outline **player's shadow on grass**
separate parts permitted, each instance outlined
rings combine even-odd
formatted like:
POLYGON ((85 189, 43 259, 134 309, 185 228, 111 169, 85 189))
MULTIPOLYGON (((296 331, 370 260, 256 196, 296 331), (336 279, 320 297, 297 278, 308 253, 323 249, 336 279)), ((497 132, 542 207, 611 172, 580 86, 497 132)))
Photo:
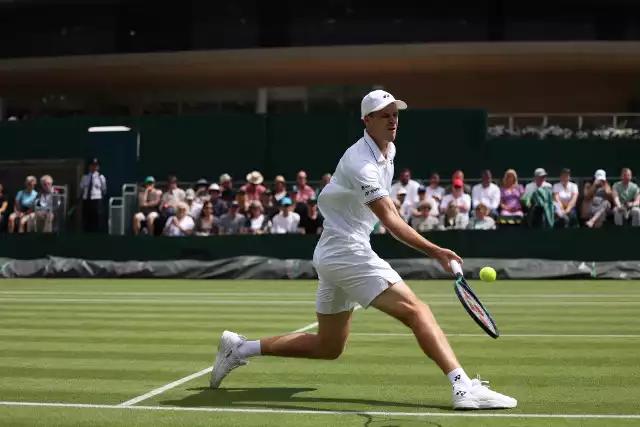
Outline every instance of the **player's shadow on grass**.
POLYGON ((182 407, 232 407, 236 406, 259 407, 278 409, 319 410, 319 407, 306 407, 299 404, 325 404, 358 405, 363 405, 353 412, 365 411, 367 407, 387 407, 423 409, 428 408, 434 409, 451 410, 449 406, 407 403, 403 402, 366 399, 333 398, 319 397, 295 396, 299 393, 316 391, 315 388, 266 387, 262 388, 233 388, 213 389, 206 387, 187 389, 191 391, 199 391, 199 393, 193 394, 180 400, 165 401, 161 404, 182 407))

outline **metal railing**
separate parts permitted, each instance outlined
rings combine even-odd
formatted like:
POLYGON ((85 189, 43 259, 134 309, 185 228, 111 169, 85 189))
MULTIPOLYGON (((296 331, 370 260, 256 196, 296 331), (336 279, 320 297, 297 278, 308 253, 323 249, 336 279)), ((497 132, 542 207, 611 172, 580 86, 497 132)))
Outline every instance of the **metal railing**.
POLYGON ((488 114, 488 126, 499 125, 503 125, 512 131, 519 127, 536 126, 547 127, 553 125, 561 125, 580 130, 586 127, 591 128, 595 128, 606 126, 615 128, 624 127, 636 127, 640 122, 640 113, 516 113, 512 114, 488 114))

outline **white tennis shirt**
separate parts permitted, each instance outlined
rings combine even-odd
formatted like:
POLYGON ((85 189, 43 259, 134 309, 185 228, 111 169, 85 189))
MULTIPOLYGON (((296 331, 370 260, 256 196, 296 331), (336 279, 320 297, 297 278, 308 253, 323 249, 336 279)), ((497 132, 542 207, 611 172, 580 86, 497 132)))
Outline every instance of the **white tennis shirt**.
POLYGON ((365 131, 364 136, 348 148, 340 160, 330 181, 323 189, 318 197, 318 207, 324 219, 322 234, 318 244, 318 248, 335 243, 342 245, 355 242, 364 244, 369 248, 369 237, 378 220, 367 204, 377 199, 388 196, 394 174, 393 160, 396 152, 395 145, 389 142, 387 159, 383 155, 376 144, 365 131))

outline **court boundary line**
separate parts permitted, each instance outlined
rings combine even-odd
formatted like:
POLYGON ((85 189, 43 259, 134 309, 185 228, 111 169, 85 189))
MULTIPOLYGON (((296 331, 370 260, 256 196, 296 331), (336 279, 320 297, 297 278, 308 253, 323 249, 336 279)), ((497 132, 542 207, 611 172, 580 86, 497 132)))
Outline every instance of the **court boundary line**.
POLYGON ((95 404, 28 402, 22 402, 0 401, 0 406, 31 407, 98 409, 165 411, 188 412, 246 413, 253 414, 314 415, 331 415, 335 416, 350 415, 389 416, 412 417, 425 417, 500 418, 575 419, 640 419, 640 414, 550 414, 520 413, 480 412, 406 412, 380 411, 347 411, 311 410, 275 409, 269 408, 236 408, 214 407, 190 407, 168 406, 130 406, 95 404))
MULTIPOLYGON (((640 334, 558 334, 520 334, 517 333, 513 334, 501 334, 500 337, 523 338, 614 338, 618 339, 629 338, 631 339, 640 338, 640 334)), ((356 333, 352 332, 349 336, 378 337, 413 337, 414 333, 374 333, 356 333)), ((487 334, 457 333, 450 334, 446 334, 447 337, 487 337, 487 334)))
MULTIPOLYGON (((128 400, 117 405, 119 407, 131 407, 136 404, 167 391, 192 380, 198 378, 211 372, 214 366, 210 366, 200 371, 194 373, 158 388, 152 390, 144 394, 128 400)), ((309 324, 303 327, 290 332, 288 334, 305 332, 315 328, 319 325, 317 321, 309 324)), ((362 307, 358 305, 354 308, 354 312, 362 307)))

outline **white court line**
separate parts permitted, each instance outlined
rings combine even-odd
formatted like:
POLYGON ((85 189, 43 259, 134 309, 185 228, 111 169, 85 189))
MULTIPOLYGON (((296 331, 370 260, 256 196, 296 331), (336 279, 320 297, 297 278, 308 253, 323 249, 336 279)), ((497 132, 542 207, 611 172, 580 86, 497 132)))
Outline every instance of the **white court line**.
MULTIPOLYGON (((49 302, 56 303, 60 302, 75 303, 120 303, 149 304, 235 304, 258 305, 270 304, 275 305, 290 305, 315 304, 315 300, 300 301, 302 300, 205 300, 201 299, 193 300, 169 299, 142 299, 98 298, 12 298, 2 297, 0 301, 8 303, 13 302, 31 302, 44 303, 49 302)), ((499 306, 636 306, 640 305, 640 301, 622 301, 618 302, 606 301, 583 302, 585 301, 547 302, 540 301, 528 302, 496 301, 483 301, 484 305, 499 306)), ((444 306, 459 305, 459 302, 453 301, 437 301, 435 302, 426 302, 431 306, 444 306)))
MULTIPOLYGON (((161 387, 153 390, 147 393, 121 403, 117 406, 122 407, 128 407, 162 393, 173 388, 211 372, 213 367, 212 366, 161 387)), ((318 326, 318 322, 314 322, 312 323, 289 333, 298 333, 310 330, 318 326)), ((354 309, 354 311, 360 309, 361 305, 357 305, 354 309)))
POLYGON ((358 411, 297 410, 285 409, 249 408, 203 407, 150 406, 132 406, 89 404, 57 403, 20 402, 0 401, 0 406, 33 407, 51 407, 99 409, 167 411, 202 412, 235 413, 296 415, 331 415, 336 416, 355 415, 384 416, 415 417, 460 417, 483 418, 518 418, 559 419, 640 419, 640 414, 543 414, 521 413, 487 412, 406 412, 358 411))
MULTIPOLYGON (((616 335, 604 334, 599 335, 597 334, 501 334, 500 337, 525 338, 623 338, 640 338, 640 334, 630 334, 626 335, 622 334, 614 334, 616 335)), ((351 333, 350 336, 369 336, 373 337, 377 336, 384 337, 413 337, 413 333, 351 333)), ((486 334, 466 334, 445 334, 449 337, 486 337, 486 334)))

